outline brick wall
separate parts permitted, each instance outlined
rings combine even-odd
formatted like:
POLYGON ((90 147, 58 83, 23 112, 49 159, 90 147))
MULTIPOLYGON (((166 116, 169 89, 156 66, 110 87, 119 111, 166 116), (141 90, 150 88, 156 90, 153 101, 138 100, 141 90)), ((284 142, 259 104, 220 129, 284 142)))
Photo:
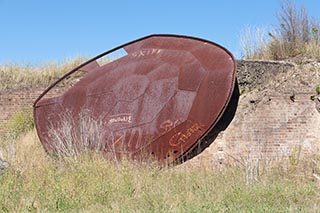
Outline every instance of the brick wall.
MULTIPOLYGON (((26 108, 30 109, 35 101, 42 93, 46 88, 44 87, 38 87, 40 88, 35 88, 16 90, 12 90, 0 91, 0 133, 2 132, 1 128, 1 124, 9 120, 12 115, 26 108)), ((66 90, 67 86, 63 86, 59 85, 60 86, 54 89, 50 92, 46 94, 46 97, 49 98, 55 96, 57 96, 61 94, 66 90)))
POLYGON ((7 91, 0 91, 0 125, 7 120, 16 112, 24 108, 28 107, 32 107, 32 105, 35 99, 40 95, 43 90, 42 88, 38 89, 25 90, 7 91))
POLYGON ((320 153, 320 114, 317 110, 315 101, 311 101, 310 97, 314 93, 304 93, 300 94, 296 94, 293 102, 289 94, 285 94, 278 96, 267 96, 263 102, 256 105, 250 102, 250 99, 241 96, 239 102, 239 107, 231 123, 224 131, 220 132, 218 136, 210 146, 199 155, 192 159, 193 163, 205 162, 214 166, 218 166, 226 164, 240 163, 244 164, 252 161, 275 162, 291 158, 298 159, 320 153))

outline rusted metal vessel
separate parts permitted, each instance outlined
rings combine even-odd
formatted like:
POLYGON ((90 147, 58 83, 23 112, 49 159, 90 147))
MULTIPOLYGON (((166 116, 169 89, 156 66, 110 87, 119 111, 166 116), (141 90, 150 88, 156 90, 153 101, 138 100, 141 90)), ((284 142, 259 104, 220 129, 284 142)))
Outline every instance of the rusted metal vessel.
POLYGON ((34 103, 34 113, 36 128, 41 142, 48 153, 53 154, 68 154, 71 150, 73 154, 85 149, 94 149, 113 157, 118 158, 124 155, 134 159, 154 159, 160 162, 172 162, 186 155, 198 145, 203 137, 213 128, 225 110, 234 89, 236 74, 236 64, 233 56, 229 51, 215 43, 198 38, 174 35, 151 35, 120 46, 104 53, 86 62, 72 70, 48 88, 34 103), (85 71, 84 76, 80 79, 62 95, 55 97, 48 97, 48 93, 58 87, 59 83, 80 71, 85 71), (122 57, 102 65, 99 61, 102 57, 121 49, 125 53, 122 57))

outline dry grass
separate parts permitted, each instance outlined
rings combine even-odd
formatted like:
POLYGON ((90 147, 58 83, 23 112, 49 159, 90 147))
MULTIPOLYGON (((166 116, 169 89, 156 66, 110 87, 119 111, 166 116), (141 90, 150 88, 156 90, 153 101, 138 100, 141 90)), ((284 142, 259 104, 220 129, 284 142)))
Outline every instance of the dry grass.
POLYGON ((52 142, 51 148, 52 150, 52 155, 61 158, 72 158, 76 159, 81 153, 85 153, 91 151, 97 152, 101 151, 104 147, 102 143, 101 143, 104 139, 104 123, 102 119, 96 119, 92 117, 90 111, 86 110, 81 110, 77 118, 70 112, 64 112, 59 115, 59 122, 54 124, 50 125, 49 137, 52 142))
POLYGON ((240 33, 240 43, 242 50, 242 58, 251 59, 259 59, 266 58, 270 55, 269 54, 265 49, 269 42, 270 42, 270 38, 268 34, 272 29, 269 27, 247 26, 247 27, 243 29, 240 33))
POLYGON ((55 62, 51 62, 36 66, 28 64, 23 65, 19 64, 10 64, 0 65, 0 80, 1 78, 0 90, 6 90, 28 88, 32 88, 42 86, 47 86, 54 81, 67 72, 71 70, 85 61, 86 61, 86 57, 77 57, 75 58, 66 60, 60 63, 55 62))
MULTIPOLYGON (((272 169, 269 173, 259 177, 259 181, 251 184, 246 184, 246 172, 241 167, 227 168, 218 172, 209 167, 191 167, 183 166, 161 169, 155 165, 145 165, 124 161, 120 164, 114 164, 95 153, 89 153, 79 156, 77 160, 71 159, 67 161, 57 161, 49 158, 42 148, 33 130, 16 142, 16 157, 10 161, 10 169, 4 174, 0 176, 0 211, 17 212, 27 211, 50 212, 62 211, 73 212, 189 212, 233 212, 237 211, 248 212, 264 211, 271 212, 301 211, 314 212, 320 207, 320 194, 318 186, 309 176, 295 175, 299 171, 304 169, 302 164, 284 172, 280 167, 272 169)), ((319 159, 313 158, 319 167, 319 159)))

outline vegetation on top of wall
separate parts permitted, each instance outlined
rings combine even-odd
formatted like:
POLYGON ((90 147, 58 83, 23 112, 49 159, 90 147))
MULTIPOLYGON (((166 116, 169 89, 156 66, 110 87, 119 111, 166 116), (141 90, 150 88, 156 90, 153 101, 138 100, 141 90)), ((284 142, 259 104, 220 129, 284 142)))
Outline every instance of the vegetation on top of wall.
POLYGON ((0 90, 20 89, 25 88, 33 88, 41 86, 47 87, 48 85, 56 80, 64 74, 71 70, 85 61, 86 61, 86 57, 75 57, 77 58, 65 60, 64 62, 60 63, 55 62, 47 63, 37 66, 32 65, 28 64, 23 65, 19 64, 10 64, 0 65, 0 80, 1 78, 0 90))
POLYGON ((277 15, 278 23, 275 27, 270 28, 248 27, 241 35, 241 42, 243 50, 243 57, 247 59, 263 59, 280 60, 294 58, 307 58, 320 60, 320 24, 318 20, 312 17, 310 17, 306 9, 302 6, 299 8, 290 1, 283 1, 281 8, 277 15))

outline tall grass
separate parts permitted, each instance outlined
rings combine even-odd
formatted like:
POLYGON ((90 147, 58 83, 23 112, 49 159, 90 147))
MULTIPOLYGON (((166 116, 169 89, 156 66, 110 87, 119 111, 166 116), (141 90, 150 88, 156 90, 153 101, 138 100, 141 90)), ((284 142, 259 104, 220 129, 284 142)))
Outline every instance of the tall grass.
POLYGON ((261 178, 259 182, 252 184, 247 184, 245 178, 245 171, 239 168, 228 168, 219 172, 207 166, 197 167, 182 165, 178 167, 160 169, 157 165, 144 165, 124 160, 121 164, 115 164, 94 153, 88 153, 74 160, 73 158, 68 161, 56 161, 47 157, 41 146, 34 132, 29 132, 26 136, 17 141, 17 158, 11 162, 11 166, 8 172, 0 176, 0 211, 9 212, 37 211, 42 212, 54 212, 58 211, 73 212, 191 212, 233 212, 237 211, 248 212, 264 211, 271 212, 300 211, 315 212, 320 206, 320 192, 315 183, 307 177, 297 178, 289 173, 276 169, 261 178))

